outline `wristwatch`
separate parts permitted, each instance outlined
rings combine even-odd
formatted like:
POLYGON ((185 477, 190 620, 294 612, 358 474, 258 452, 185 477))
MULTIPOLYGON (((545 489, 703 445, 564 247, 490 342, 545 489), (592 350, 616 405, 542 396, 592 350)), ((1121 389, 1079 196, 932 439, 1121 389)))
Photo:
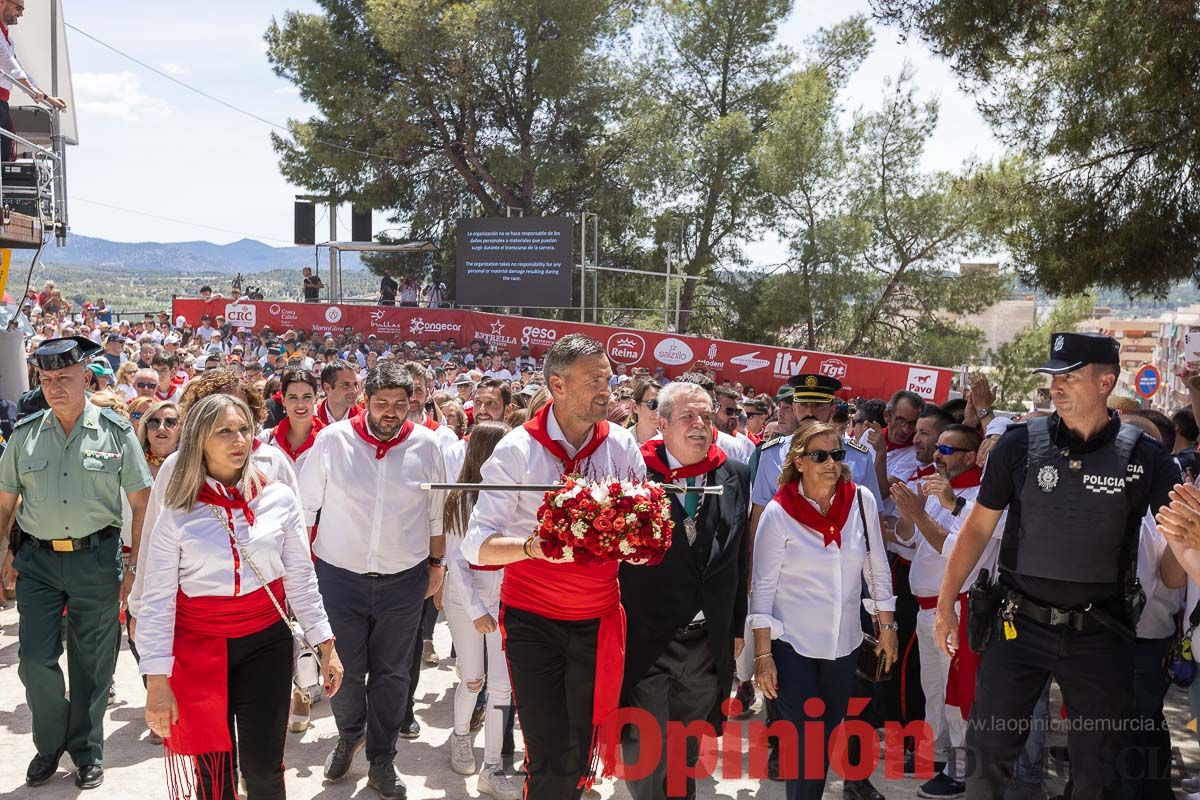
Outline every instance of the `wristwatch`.
POLYGON ((444 557, 439 557, 429 556, 428 561, 430 566, 435 566, 442 567, 444 570, 446 567, 446 561, 444 557))
POLYGON ((976 409, 977 418, 981 419, 988 416, 993 416, 994 412, 992 408, 985 407, 976 409))

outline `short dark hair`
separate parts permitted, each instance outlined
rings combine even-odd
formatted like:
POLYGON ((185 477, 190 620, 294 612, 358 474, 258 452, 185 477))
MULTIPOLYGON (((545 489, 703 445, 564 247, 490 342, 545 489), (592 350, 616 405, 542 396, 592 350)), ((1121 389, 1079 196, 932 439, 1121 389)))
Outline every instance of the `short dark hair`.
POLYGON ((478 393, 481 389, 494 390, 499 390, 503 404, 506 407, 512 403, 512 393, 510 385, 506 382, 493 378, 483 378, 475 388, 474 393, 478 393))
POLYGON ((1153 423, 1158 430, 1160 435, 1160 440, 1167 448, 1169 452, 1173 448, 1175 437, 1176 429, 1171 419, 1161 412, 1153 409, 1144 409, 1134 412, 1128 412, 1131 414, 1143 417, 1153 423))
POLYGON ((933 404, 928 404, 921 413, 919 419, 931 419, 935 420, 939 435, 951 426, 957 424, 953 416, 938 406, 933 404))
POLYGON ((285 396, 290 385, 297 382, 309 385, 315 392, 319 390, 316 376, 310 370, 298 368, 289 368, 283 371, 280 381, 280 390, 285 396))
POLYGON ((731 389, 724 386, 717 386, 714 390, 715 399, 728 399, 740 404, 741 397, 739 393, 731 389))
POLYGON ((200 288, 199 292, 201 293, 208 292, 212 292, 211 286, 207 285, 205 285, 200 288))
POLYGON ((882 426, 886 424, 884 415, 885 405, 883 401, 878 399, 871 399, 857 405, 855 413, 856 420, 867 422, 872 422, 882 426))
POLYGON ((957 423, 947 426, 941 433, 952 433, 962 437, 965 441, 965 446, 973 451, 977 451, 982 443, 982 438, 977 430, 969 426, 957 423))
POLYGON ((366 396, 370 398, 379 391, 391 389, 404 389, 409 397, 413 396, 414 388, 413 379, 408 369, 402 364, 398 363, 394 360, 388 360, 379 363, 368 371, 365 383, 366 396))
POLYGON ((348 361, 342 360, 335 360, 325 365, 322 369, 320 375, 320 381, 322 385, 332 385, 336 382, 338 373, 344 370, 349 370, 356 373, 354 368, 348 361))
MULTIPOLYGON (((1186 442, 1195 443, 1200 436, 1200 425, 1199 427, 1192 409, 1184 408, 1177 411, 1172 415, 1171 420, 1175 426, 1177 434, 1182 437, 1186 442)), ((1173 443, 1167 443, 1169 447, 1173 443)))
POLYGON ((156 368, 160 366, 165 366, 172 369, 175 365, 175 359, 170 355, 163 352, 158 352, 151 358, 151 366, 156 368))
POLYGON ((942 404, 941 408, 955 418, 956 422, 961 423, 965 417, 966 399, 960 397, 948 401, 942 404))
POLYGON ((912 391, 904 390, 898 390, 892 396, 887 404, 887 408, 894 411, 898 403, 902 400, 906 400, 916 408, 919 413, 923 411, 925 406, 925 400, 918 394, 912 391))
POLYGON ((565 336, 554 343, 546 352, 543 368, 543 373, 547 383, 552 375, 562 376, 578 358, 599 355, 605 355, 605 348, 603 344, 596 340, 583 334, 576 333, 565 336))

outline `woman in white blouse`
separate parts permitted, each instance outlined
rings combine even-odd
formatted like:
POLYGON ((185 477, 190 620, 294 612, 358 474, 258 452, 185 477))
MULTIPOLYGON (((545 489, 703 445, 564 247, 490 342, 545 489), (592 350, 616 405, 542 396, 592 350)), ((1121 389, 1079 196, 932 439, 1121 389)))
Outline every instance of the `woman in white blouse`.
POLYGON ((801 755, 809 751, 804 740, 805 723, 814 719, 803 710, 809 697, 823 700, 824 767, 819 775, 804 775, 804 758, 800 756, 801 777, 787 780, 787 800, 822 797, 828 767, 830 734, 843 721, 854 681, 863 635, 859 606, 864 579, 875 602, 864 601, 879 623, 877 652, 889 667, 897 658, 898 643, 893 615, 895 603, 874 497, 852 483, 839 436, 831 425, 813 422, 796 430, 780 479, 780 490, 762 513, 755 538, 749 623, 754 635, 756 682, 767 698, 776 700, 780 719, 795 725, 801 755))
MULTIPOLYGON (((450 739, 452 770, 466 776, 476 771, 470 723, 478 695, 484 686, 486 649, 487 707, 484 726, 484 757, 477 790, 498 800, 519 800, 521 787, 504 770, 501 753, 511 689, 498 621, 502 572, 496 568, 471 567, 462 555, 460 546, 477 493, 454 491, 447 496, 443 523, 448 571, 442 607, 449 625, 456 654, 456 669, 459 679, 454 696, 453 728, 450 739)), ((510 427, 500 422, 480 422, 473 430, 466 449, 464 465, 456 477, 459 483, 481 483, 480 469, 510 427)))
POLYGON ((286 416, 275 427, 263 432, 261 442, 274 446, 288 457, 295 473, 299 474, 317 434, 325 425, 316 415, 318 379, 311 371, 297 368, 288 368, 282 375, 280 389, 286 416))
POLYGON ((151 729, 166 739, 169 793, 176 798, 196 795, 223 800, 236 796, 237 779, 232 750, 237 741, 237 759, 250 799, 284 798, 283 751, 291 685, 293 636, 281 609, 290 604, 308 642, 319 650, 326 691, 332 695, 341 683, 341 667, 316 581, 300 504, 294 492, 282 483, 266 481, 251 459, 255 423, 248 405, 238 398, 220 394, 201 399, 186 414, 175 470, 166 489, 164 506, 149 540, 137 636, 148 687, 145 717, 151 729))

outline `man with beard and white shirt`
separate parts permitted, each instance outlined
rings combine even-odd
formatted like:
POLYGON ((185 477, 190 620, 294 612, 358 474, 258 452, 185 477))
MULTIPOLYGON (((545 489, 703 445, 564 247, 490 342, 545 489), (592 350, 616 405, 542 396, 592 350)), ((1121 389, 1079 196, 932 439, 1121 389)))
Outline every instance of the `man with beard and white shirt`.
MULTIPOLYGON (((494 379, 484 378, 475 389, 473 399, 473 424, 484 422, 496 422, 503 423, 514 409, 511 389, 507 383, 494 379)), ((456 481, 465 460, 466 449, 470 435, 469 433, 462 440, 458 440, 451 446, 444 449, 448 480, 456 481)))
POLYGON ((387 360, 368 374, 366 408, 348 419, 332 424, 317 436, 301 474, 301 492, 307 523, 311 526, 320 512, 322 521, 313 544, 316 571, 331 626, 341 645, 345 675, 342 689, 330 700, 340 736, 323 769, 326 781, 340 781, 349 773, 355 755, 365 745, 369 762, 368 783, 385 800, 402 800, 407 795, 393 764, 410 682, 408 667, 417 637, 424 600, 440 588, 444 571, 441 494, 422 490, 419 484, 445 481, 440 449, 432 431, 407 419, 412 390, 412 380, 404 366, 387 360))
POLYGON ((739 404, 741 399, 738 392, 718 385, 713 392, 716 408, 714 424, 718 431, 728 436, 726 443, 728 456, 741 463, 748 465, 754 453, 755 445, 746 435, 739 430, 739 418, 741 411, 739 404))
MULTIPOLYGON (((920 662, 920 678, 925 700, 925 719, 934 738, 933 758, 937 774, 919 788, 919 795, 926 798, 953 798, 965 795, 965 763, 948 764, 947 755, 960 752, 965 743, 966 719, 963 708, 947 705, 947 691, 952 674, 951 660, 934 642, 934 619, 938 593, 948 559, 966 511, 977 495, 983 471, 976 460, 981 438, 974 428, 952 423, 939 435, 934 455, 934 474, 921 481, 893 484, 891 494, 899 514, 896 535, 901 541, 916 540, 917 546, 909 573, 909 583, 919 608, 915 622, 920 662)), ((997 531, 962 588, 960 606, 965 620, 966 592, 984 567, 994 574, 1001 536, 997 531)), ((967 681, 972 687, 977 660, 962 653, 954 669, 954 681, 959 688, 967 681)), ((917 441, 923 440, 921 430, 931 418, 926 415, 918 424, 917 441)))
POLYGON ((350 418, 363 409, 358 404, 359 392, 360 388, 357 370, 348 361, 338 360, 325 365, 321 370, 320 375, 321 388, 325 398, 317 405, 316 416, 323 424, 328 425, 350 418))

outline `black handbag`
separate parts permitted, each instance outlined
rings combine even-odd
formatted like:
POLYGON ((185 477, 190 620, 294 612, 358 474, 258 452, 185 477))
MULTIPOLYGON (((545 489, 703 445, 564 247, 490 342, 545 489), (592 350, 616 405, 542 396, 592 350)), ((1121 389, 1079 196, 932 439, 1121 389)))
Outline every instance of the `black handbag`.
POLYGON ((873 607, 872 617, 874 630, 872 634, 864 633, 856 668, 857 675, 867 681, 877 683, 890 679, 891 675, 883 653, 877 653, 879 625, 878 607, 871 560, 870 535, 861 501, 861 488, 855 493, 867 551, 868 585, 873 607))

